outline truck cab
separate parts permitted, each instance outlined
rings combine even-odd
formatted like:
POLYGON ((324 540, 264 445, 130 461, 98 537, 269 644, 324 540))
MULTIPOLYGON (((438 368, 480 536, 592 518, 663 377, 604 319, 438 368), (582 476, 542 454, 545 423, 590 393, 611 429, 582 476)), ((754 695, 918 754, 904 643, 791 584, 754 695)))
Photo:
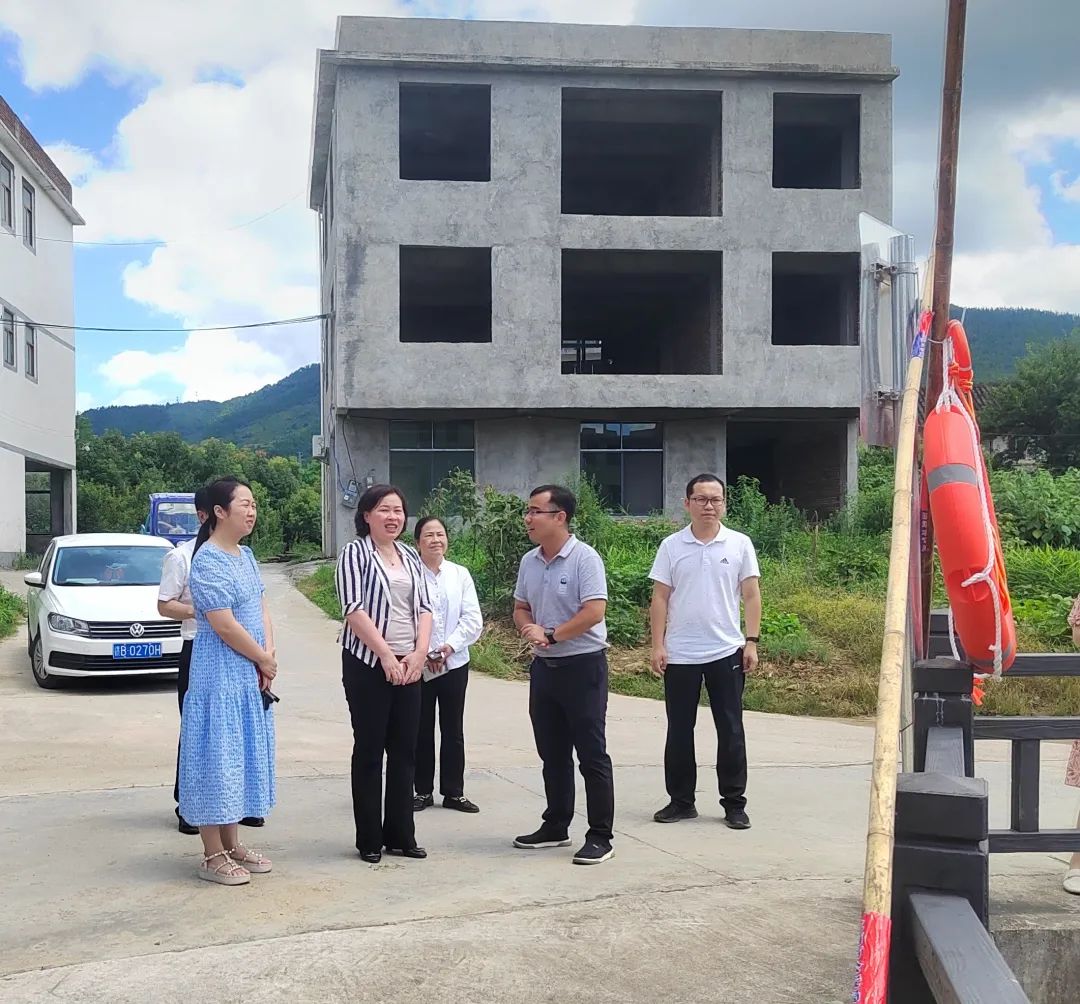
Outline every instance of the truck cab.
POLYGON ((193 493, 154 493, 149 496, 149 508, 147 520, 140 529, 142 533, 153 535, 167 540, 175 546, 190 540, 196 536, 200 526, 195 506, 193 493))

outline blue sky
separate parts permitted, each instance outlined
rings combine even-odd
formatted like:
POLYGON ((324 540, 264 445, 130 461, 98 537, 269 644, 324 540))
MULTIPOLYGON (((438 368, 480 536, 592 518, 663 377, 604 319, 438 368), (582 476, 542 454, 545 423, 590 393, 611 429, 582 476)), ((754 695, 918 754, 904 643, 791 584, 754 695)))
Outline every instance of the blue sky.
MULTIPOLYGON (((184 327, 251 322, 318 312, 317 218, 306 206, 305 192, 315 49, 332 45, 335 15, 347 13, 434 15, 891 31, 901 76, 894 89, 894 222, 927 245, 932 215, 937 90, 940 78, 941 0, 910 0, 901 11, 877 10, 859 0, 725 0, 502 0, 310 0, 301 6, 288 0, 186 0, 181 16, 166 0, 148 0, 123 10, 105 0, 6 0, 0 14, 0 91, 75 183, 75 203, 88 222, 75 238, 90 241, 168 241, 167 247, 76 247, 76 322, 119 327, 184 327)), ((1054 14, 1038 22, 1007 0, 984 0, 970 14, 953 300, 969 305, 1022 305, 1080 312, 1080 87, 1067 59, 1053 55, 1080 35, 1080 5, 1070 0, 1044 0, 1054 14)), ((79 334, 78 389, 82 405, 222 397, 248 392, 317 357, 317 326, 311 325, 245 334, 79 334)))

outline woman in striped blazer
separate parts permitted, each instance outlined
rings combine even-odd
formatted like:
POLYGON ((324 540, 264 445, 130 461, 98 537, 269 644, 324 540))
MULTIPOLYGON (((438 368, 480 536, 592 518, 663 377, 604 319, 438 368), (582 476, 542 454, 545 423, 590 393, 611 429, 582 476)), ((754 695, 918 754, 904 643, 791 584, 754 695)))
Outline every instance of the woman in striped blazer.
POLYGON ((383 851, 409 858, 425 858, 427 852, 416 844, 413 813, 412 788, 421 703, 420 682, 427 656, 432 626, 432 612, 421 561, 414 549, 396 540, 405 528, 408 517, 405 496, 391 484, 370 487, 359 500, 356 518, 357 539, 344 547, 337 562, 336 587, 345 620, 342 635, 343 682, 354 735, 351 771, 357 848, 363 861, 378 863, 383 851), (381 804, 384 749, 386 757, 385 812, 381 804))

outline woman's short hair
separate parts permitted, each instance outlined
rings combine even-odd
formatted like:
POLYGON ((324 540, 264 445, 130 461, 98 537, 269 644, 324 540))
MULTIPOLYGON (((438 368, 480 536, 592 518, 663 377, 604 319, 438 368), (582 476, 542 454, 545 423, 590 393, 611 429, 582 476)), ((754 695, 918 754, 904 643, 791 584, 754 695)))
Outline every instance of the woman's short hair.
POLYGON ((408 505, 404 494, 398 487, 388 484, 376 484, 366 489, 359 499, 355 519, 355 530, 358 537, 367 537, 370 533, 370 528, 364 516, 373 511, 387 496, 396 495, 401 501, 406 522, 408 518, 408 505))
POLYGON ((419 542, 423 529, 429 524, 433 522, 439 523, 448 536, 446 525, 440 517, 436 516, 425 516, 418 520, 414 529, 414 541, 419 542))

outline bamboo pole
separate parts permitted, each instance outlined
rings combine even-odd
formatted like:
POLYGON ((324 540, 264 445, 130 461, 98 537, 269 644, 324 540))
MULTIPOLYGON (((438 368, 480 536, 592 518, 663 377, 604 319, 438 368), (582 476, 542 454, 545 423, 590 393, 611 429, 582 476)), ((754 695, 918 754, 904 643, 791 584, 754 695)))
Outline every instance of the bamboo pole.
MULTIPOLYGON (((854 999, 862 1004, 885 1004, 888 998, 888 968, 891 943, 892 860, 900 735, 903 662, 907 645, 910 564, 912 557, 913 482, 919 394, 928 329, 932 380, 935 367, 940 375, 940 344, 948 319, 952 259, 963 48, 966 17, 966 0, 949 0, 947 24, 935 245, 925 280, 923 304, 927 303, 929 290, 933 290, 933 315, 924 314, 908 368, 897 441, 889 573, 887 586, 864 878, 864 910, 859 962, 854 999)), ((924 578, 923 601, 929 603, 931 583, 924 578)), ((937 397, 928 392, 928 406, 937 397)), ((925 550, 922 571, 926 574, 925 550)))

